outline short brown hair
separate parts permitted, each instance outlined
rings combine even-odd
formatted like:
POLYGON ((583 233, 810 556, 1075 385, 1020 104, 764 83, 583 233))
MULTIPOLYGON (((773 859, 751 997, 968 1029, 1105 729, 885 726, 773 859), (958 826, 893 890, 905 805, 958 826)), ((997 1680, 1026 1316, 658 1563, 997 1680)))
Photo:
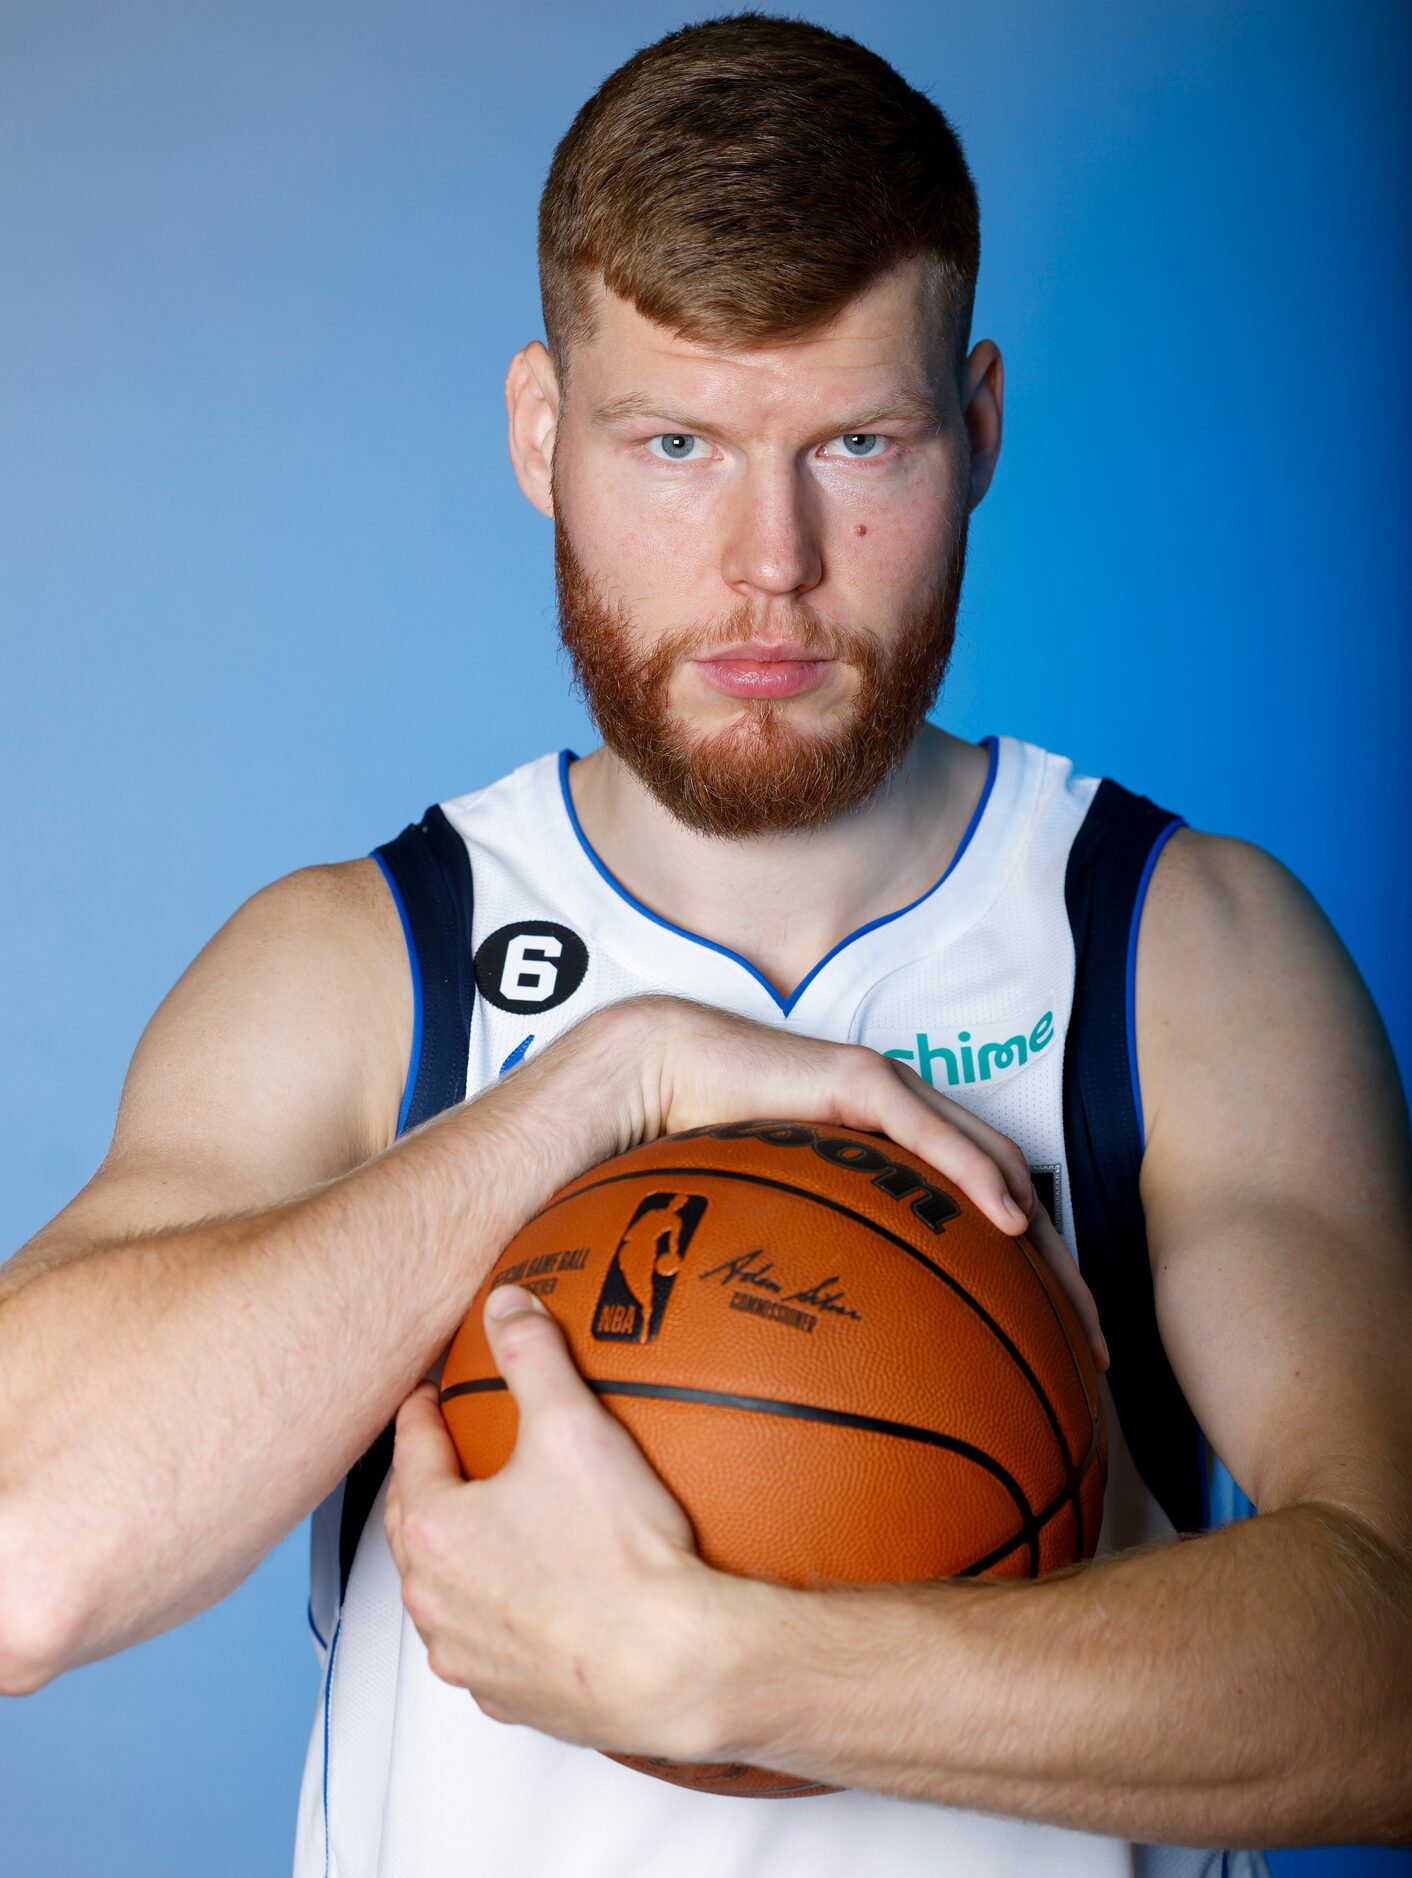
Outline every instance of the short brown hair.
POLYGON ((852 39, 803 20, 747 11, 682 27, 635 53, 584 103, 555 151, 539 208, 539 267, 547 343, 561 385, 567 385, 569 348, 591 337, 595 276, 645 317, 699 345, 725 350, 800 337, 819 327, 884 271, 917 253, 929 258, 928 283, 958 378, 967 353, 979 255, 979 210, 976 192, 959 140, 943 113, 879 56, 852 39))

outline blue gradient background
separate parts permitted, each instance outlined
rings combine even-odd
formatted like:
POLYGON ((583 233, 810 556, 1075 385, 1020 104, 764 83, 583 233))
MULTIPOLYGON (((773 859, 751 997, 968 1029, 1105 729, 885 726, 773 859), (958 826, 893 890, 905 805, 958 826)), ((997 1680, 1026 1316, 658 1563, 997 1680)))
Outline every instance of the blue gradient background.
MULTIPOLYGON (((126 1060, 145 1019, 190 957, 249 892, 301 863, 362 853, 422 811, 549 747, 592 743, 556 652, 549 525, 521 499, 506 463, 501 381, 511 351, 538 332, 535 205, 553 147, 586 94, 634 48, 691 17, 661 4, 491 9, 436 0, 303 5, 7 0, 0 17, 0 597, 5 635, 0 737, 7 859, 0 1002, 5 1059, 0 1249, 18 1245, 86 1179, 104 1150, 126 1060)), ((964 736, 1004 729, 1058 749, 1214 829, 1263 843, 1305 879, 1341 930, 1409 1061, 1403 728, 1407 683, 1408 12, 1401 4, 1121 0, 873 0, 804 10, 876 47, 953 116, 982 192, 983 254, 975 335, 996 337, 1007 359, 1007 433, 997 481, 975 518, 958 653, 938 715, 964 736)), ((226 1603, 179 1630, 0 1709, 0 1871, 30 1878, 283 1872, 317 1677, 304 1619, 304 1527, 226 1603)), ((1409 1870, 1406 1853, 1280 1854, 1277 1873, 1409 1870)))

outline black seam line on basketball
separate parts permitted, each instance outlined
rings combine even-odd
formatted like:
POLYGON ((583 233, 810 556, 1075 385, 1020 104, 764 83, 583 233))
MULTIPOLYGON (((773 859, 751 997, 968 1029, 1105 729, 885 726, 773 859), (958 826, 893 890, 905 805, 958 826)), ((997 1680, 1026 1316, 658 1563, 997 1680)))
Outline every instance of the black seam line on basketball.
MULTIPOLYGON (((1020 1514, 1022 1537, 1027 1539, 1037 1557, 1037 1520, 1019 1483, 999 1462, 979 1448, 958 1438, 898 1421, 775 1398, 762 1398, 668 1384, 595 1378, 585 1379, 592 1393, 698 1404, 818 1422, 940 1447, 974 1463, 992 1475, 1010 1494, 1020 1514)), ((442 1404, 461 1395, 503 1391, 508 1387, 500 1377, 459 1381, 441 1392, 442 1404)))
MULTIPOLYGON (((1041 1512, 1032 1513, 1021 1488, 997 1461, 957 1438, 895 1422, 774 1399, 745 1397, 678 1386, 631 1381, 613 1382, 585 1379, 592 1392, 705 1403, 819 1420, 949 1447, 966 1458, 984 1456, 982 1464, 989 1462, 1023 1508, 1026 1516, 1040 1529, 1081 1488, 1084 1477, 1096 1458, 1096 1440, 1092 1442, 1079 1464, 1066 1466, 1064 1486, 1041 1512)), ((463 1380, 440 1390, 440 1405, 465 1395, 507 1392, 508 1386, 502 1377, 496 1376, 463 1380)), ((1024 1540, 1023 1531, 1010 1545, 1024 1540)))
POLYGON ((603 1185, 669 1175, 705 1179, 727 1179, 765 1186, 791 1194, 845 1216, 896 1246, 954 1291, 988 1326, 1023 1374, 1040 1403, 1066 1466, 1068 1462, 1067 1450, 1056 1415, 1041 1384, 1021 1352, 983 1305, 952 1275, 929 1259, 923 1249, 845 1204, 784 1180, 739 1170, 669 1166, 656 1166, 607 1176, 574 1188, 572 1192, 549 1202, 535 1218, 603 1185))
MULTIPOLYGON (((1041 1265, 1047 1270, 1047 1264, 1039 1258, 1027 1240, 1021 1236, 1018 1244, 1036 1278, 1064 1339, 1078 1381, 1083 1394, 1090 1421, 1090 1453, 1096 1438, 1101 1411, 1101 1401, 1095 1392, 1097 1408, 1090 1406, 1088 1392, 1082 1366, 1067 1324, 1045 1280, 1041 1265)), ((1057 1275, 1051 1274, 1058 1284, 1057 1275)), ((1069 1458, 1065 1449, 1065 1461, 1069 1458)))
MULTIPOLYGON (((1083 1380, 1083 1368, 1063 1314, 1053 1297, 1036 1260, 1035 1249, 1021 1238, 1020 1249, 1048 1303, 1068 1351, 1068 1358, 1074 1367, 1074 1374, 1083 1393, 1083 1406, 1089 1410, 1089 1445, 1074 1477, 1074 1518, 1078 1523, 1078 1548, 1082 1554, 1085 1546, 1082 1482, 1089 1460, 1098 1449, 1098 1423, 1102 1417, 1102 1398, 1098 1393, 1098 1377, 1093 1378, 1093 1407, 1089 1407, 1089 1384, 1083 1380)), ((1068 1447, 1065 1443, 1065 1462, 1068 1458, 1068 1447)))
MULTIPOLYGON (((1083 1479, 1097 1458, 1096 1441, 1091 1442, 1082 1462, 1069 1473, 1064 1485, 1049 1503, 1032 1517, 1036 1539, 1067 1504, 1074 1500, 1082 1553, 1083 1520, 1079 1510, 1083 1479)), ((1037 1551, 1024 1524, 1021 1529, 997 1548, 952 1575, 962 1577, 975 1575, 1008 1557, 1023 1543, 1031 1550, 1032 1576, 1037 1576, 1037 1551)), ((440 1401, 444 1403, 457 1396, 493 1392, 506 1392, 507 1386, 502 1378, 492 1377, 466 1381, 450 1386, 441 1393, 440 1401)), ((678 1389, 669 1391, 668 1386, 639 1384, 619 1389, 620 1394, 670 1394, 677 1399, 695 1399, 695 1392, 678 1389)))
MULTIPOLYGON (((1020 1545, 1027 1545, 1031 1555, 1031 1578, 1038 1575, 1037 1540, 1049 1523, 1074 1496, 1074 1483, 1067 1478, 1063 1487, 1047 1506, 1027 1520, 1023 1513, 1021 1528, 1002 1544, 952 1575, 958 1577, 974 1576, 1009 1557, 1020 1545)), ((692 1401, 706 1400, 713 1405, 753 1408, 766 1408, 765 1399, 735 1397, 665 1385, 636 1383, 604 1384, 590 1380, 589 1387, 599 1394, 615 1393, 653 1398, 692 1401)), ((861 1426, 866 1430, 899 1435, 907 1426, 839 1412, 808 1410, 801 1405, 775 1403, 772 1412, 807 1416, 845 1426, 861 1426)), ((446 1387, 439 1398, 443 1404, 459 1396, 508 1391, 502 1377, 471 1379, 446 1387)), ((911 1436, 958 1449, 965 1445, 918 1430, 911 1436)), ((1091 1449, 1078 1476, 1078 1485, 1093 1457, 1091 1449)), ((1015 1493, 1028 1513, 1028 1506, 1016 1483, 1015 1493)))
MULTIPOLYGON (((1090 1422, 1088 1451, 1083 1461, 1092 1453, 1097 1433, 1097 1418, 1089 1402, 1087 1386, 1069 1330, 1042 1273, 1032 1248, 1022 1237, 1019 1246, 1060 1330, 1084 1399, 1090 1422)), ((1079 1483, 1082 1477, 1082 1462, 1079 1472, 1071 1475, 1074 1483, 1072 1498, 1078 1530, 1079 1549, 1082 1555, 1085 1542, 1085 1520, 1079 1483)), ((1061 1457, 1066 1467, 1070 1466, 1067 1442, 1061 1441, 1061 1457)))
MULTIPOLYGON (((691 1401, 704 1400, 714 1405, 759 1408, 772 1399, 737 1397, 667 1385, 636 1383, 600 1383, 589 1378, 588 1387, 598 1393, 614 1393, 691 1401)), ((772 1412, 803 1416, 900 1435, 909 1426, 874 1418, 848 1417, 847 1413, 779 1402, 772 1412)), ((1065 1485, 1044 1510, 1031 1516, 1037 1528, 1041 1528, 1073 1495, 1096 1456, 1092 1445, 1078 1466, 1066 1471, 1065 1485)), ((461 1395, 506 1392, 508 1385, 499 1376, 466 1380, 446 1387, 439 1398, 442 1405, 461 1395)), ((920 1429, 913 1437, 964 1450, 967 1444, 920 1429)), ((1016 1491, 1028 1511, 1028 1503, 1015 1482, 1016 1491)), ((1020 1543, 1024 1533, 1011 1544, 1020 1543)))
MULTIPOLYGON (((1035 1514, 1036 1531, 1041 1533, 1066 1505, 1073 1504, 1078 1532, 1080 1556, 1084 1556, 1084 1521, 1082 1513, 1082 1483, 1089 1469, 1096 1459, 1096 1442, 1091 1442, 1082 1461, 1068 1471, 1064 1484, 1050 1502, 1035 1514)), ((1004 1559, 1026 1540, 1022 1531, 1006 1541, 999 1547, 979 1560, 961 1569, 953 1575, 960 1577, 973 1575, 1004 1559)))
MULTIPOLYGON (((974 1576, 1000 1562, 1016 1550, 1025 1540, 1022 1533, 1012 1537, 977 1561, 973 1562, 952 1575, 958 1577, 974 1576)), ((1040 1534, 1074 1497, 1067 1481, 1065 1486, 1036 1517, 1036 1531, 1040 1534)), ((1037 1576, 1038 1572, 1032 1571, 1031 1576, 1037 1576)), ((1081 1543, 1080 1556, 1083 1556, 1081 1543)))

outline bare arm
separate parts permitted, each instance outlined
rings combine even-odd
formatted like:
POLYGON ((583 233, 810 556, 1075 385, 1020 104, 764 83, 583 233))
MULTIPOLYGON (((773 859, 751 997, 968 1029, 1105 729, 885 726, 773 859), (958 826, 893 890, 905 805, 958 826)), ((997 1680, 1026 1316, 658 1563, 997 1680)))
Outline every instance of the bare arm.
POLYGON ((109 1155, 91 1183, 0 1272, 0 1689, 22 1693, 74 1663, 108 1653, 181 1621, 225 1594, 343 1476, 451 1336, 487 1262, 561 1182, 612 1149, 589 1102, 567 1099, 595 1037, 580 1036, 505 1087, 391 1146, 411 1035, 411 994, 398 918, 373 862, 296 874, 255 897, 206 948, 156 1014, 133 1058, 109 1155))

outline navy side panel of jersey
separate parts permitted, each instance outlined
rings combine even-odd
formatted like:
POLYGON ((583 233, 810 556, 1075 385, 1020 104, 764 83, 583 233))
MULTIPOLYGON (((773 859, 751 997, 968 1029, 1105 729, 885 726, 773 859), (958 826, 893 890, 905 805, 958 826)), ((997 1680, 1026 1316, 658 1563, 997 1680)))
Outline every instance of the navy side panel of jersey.
POLYGON ((420 822, 374 852, 397 902, 407 941, 419 1017, 399 1124, 399 1135, 465 1099, 468 1047, 475 991, 471 943, 473 900, 472 874, 466 846, 438 806, 431 807, 420 822))
MULTIPOLYGON (((472 948, 473 881, 466 846, 438 806, 432 806, 422 820, 373 852, 397 904, 407 946, 414 991, 414 1038, 398 1129, 399 1135, 464 1100, 475 987, 472 948)), ((339 1532, 340 1600, 346 1592, 349 1573, 366 1520, 391 1463, 394 1429, 390 1423, 346 1476, 339 1532)))
POLYGON ((1159 1335, 1139 1179, 1144 1137, 1132 1026, 1132 990, 1138 924, 1148 881, 1161 846, 1182 820, 1106 778, 1099 785, 1071 850, 1066 876, 1066 903, 1076 954, 1074 1003, 1065 1048, 1063 1083, 1064 1127, 1075 1232, 1082 1273, 1095 1298, 1112 1358, 1108 1381, 1133 1461, 1146 1485, 1180 1533, 1202 1529, 1201 1453, 1199 1428, 1169 1364, 1159 1335))

